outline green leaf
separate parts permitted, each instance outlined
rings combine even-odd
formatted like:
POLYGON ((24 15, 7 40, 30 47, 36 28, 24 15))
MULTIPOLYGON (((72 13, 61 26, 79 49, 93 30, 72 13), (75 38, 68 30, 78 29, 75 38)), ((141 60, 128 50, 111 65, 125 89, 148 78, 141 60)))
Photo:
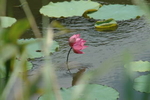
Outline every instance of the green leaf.
POLYGON ((22 19, 18 21, 10 28, 9 33, 9 39, 14 40, 12 41, 17 41, 18 38, 19 40, 19 38, 24 32, 25 31, 29 28, 29 23, 27 19, 22 19))
POLYGON ((12 44, 3 44, 5 45, 0 45, 0 61, 4 62, 9 59, 16 55, 18 51, 16 46, 12 44), (11 49, 11 53, 10 51, 11 49))
POLYGON ((65 1, 63 2, 58 2, 56 3, 50 2, 48 5, 44 6, 40 9, 40 13, 46 16, 51 17, 59 17, 57 18, 62 17, 67 17, 78 16, 82 16, 85 11, 90 9, 94 9, 98 10, 98 9, 100 5, 99 3, 90 1, 73 1, 67 2, 69 1, 65 1))
POLYGON ((116 21, 115 20, 111 18, 112 19, 108 19, 103 21, 97 21, 95 24, 95 26, 96 30, 101 31, 113 31, 117 29, 118 25, 116 21))
MULTIPOLYGON (((0 78, 4 78, 6 73, 5 66, 3 62, 1 60, 0 63, 0 78)), ((25 62, 26 64, 26 70, 24 71, 30 70, 33 66, 31 62, 27 61, 25 62)), ((21 63, 21 60, 15 60, 14 64, 13 64, 15 68, 17 65, 17 64, 21 63)), ((25 66, 21 66, 19 67, 23 67, 25 66)), ((22 71, 20 70, 20 72, 24 72, 22 71)))
MULTIPOLYGON (((30 38, 32 39, 22 39, 18 40, 19 45, 20 44, 24 44, 28 46, 26 48, 28 55, 27 53, 27 58, 32 58, 30 59, 34 58, 43 57, 44 56, 42 51, 43 49, 42 50, 42 45, 44 41, 43 40, 45 39, 36 39, 30 38)), ((51 47, 49 48, 47 49, 49 49, 49 53, 52 53, 56 51, 59 47, 58 43, 55 41, 53 41, 53 43, 51 47)))
POLYGON ((96 12, 90 13, 86 15, 90 17, 90 18, 99 19, 107 19, 112 18, 116 20, 128 20, 132 18, 137 18, 135 17, 141 16, 145 14, 143 10, 141 10, 138 6, 132 5, 125 5, 116 4, 112 5, 104 5, 96 12))
POLYGON ((0 38, 6 42, 7 43, 11 43, 16 44, 17 41, 22 34, 29 28, 29 24, 27 20, 28 19, 22 19, 20 20, 19 20, 15 23, 9 28, 4 30, 4 31, 0 33, 1 37, 0 38))
MULTIPOLYGON (((85 90, 81 93, 82 94, 78 96, 78 100, 117 100, 118 97, 119 99, 119 93, 115 90, 113 88, 101 85, 95 84, 88 84, 87 86, 86 84, 85 90)), ((59 91, 61 91, 61 93, 63 100, 71 100, 73 95, 74 95, 74 92, 72 92, 76 89, 80 89, 83 85, 77 85, 75 86, 74 86, 70 88, 67 89, 63 88, 59 91)), ((44 96, 49 95, 51 94, 46 94, 42 96, 38 99, 40 100, 44 100, 44 96)), ((56 100, 54 96, 50 96, 53 97, 48 99, 50 100, 56 100)))
POLYGON ((16 19, 14 18, 4 16, 0 16, 1 26, 2 28, 6 28, 11 26, 12 25, 16 22, 16 19))
POLYGON ((130 70, 135 71, 143 72, 150 71, 150 62, 146 61, 134 61, 136 62, 132 62, 123 66, 126 68, 129 68, 130 70))
POLYGON ((138 91, 143 92, 150 93, 150 74, 146 75, 143 75, 139 77, 134 80, 134 89, 138 91))

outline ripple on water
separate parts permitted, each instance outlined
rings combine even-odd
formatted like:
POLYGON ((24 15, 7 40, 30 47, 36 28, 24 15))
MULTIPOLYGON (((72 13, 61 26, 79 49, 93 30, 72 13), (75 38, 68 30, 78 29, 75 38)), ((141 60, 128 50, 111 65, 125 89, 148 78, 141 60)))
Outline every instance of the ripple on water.
MULTIPOLYGON (((63 62, 66 55, 69 47, 68 44, 68 39, 71 35, 80 33, 82 38, 83 38, 88 42, 85 44, 93 48, 96 47, 95 49, 90 49, 88 48, 84 50, 86 54, 87 55, 91 55, 89 54, 96 55, 98 56, 94 56, 96 60, 97 59, 100 59, 104 57, 102 56, 108 56, 107 58, 109 58, 109 56, 107 55, 99 55, 94 53, 97 53, 97 50, 100 50, 101 53, 99 54, 106 54, 112 55, 115 53, 119 52, 124 49, 136 44, 144 40, 149 38, 150 34, 149 33, 149 28, 143 19, 143 18, 136 19, 132 20, 118 21, 119 26, 117 30, 116 31, 108 32, 100 32, 95 30, 93 26, 94 25, 94 21, 96 21, 97 20, 88 21, 90 20, 82 17, 69 17, 71 18, 66 18, 56 19, 61 22, 64 26, 74 30, 74 32, 69 33, 71 34, 66 34, 55 38, 57 39, 54 39, 60 43, 60 51, 55 53, 54 59, 57 61, 58 60, 63 62), (79 24, 74 24, 77 22, 79 24), (58 57, 56 56, 59 55, 58 57), (87 51, 89 52, 86 52, 87 51), (112 52, 113 51, 115 52, 112 52)), ((75 59, 74 56, 76 55, 72 54, 71 53, 70 59, 75 59)), ((86 59, 84 56, 83 57, 83 59, 86 59)), ((77 59, 82 59, 82 57, 77 59)), ((81 60, 83 61, 85 60, 81 60)), ((97 63, 99 63, 98 61, 97 63)))
MULTIPOLYGON (((66 55, 69 49, 68 42, 68 38, 74 34, 76 34, 80 33, 82 38, 83 38, 87 41, 86 45, 90 46, 82 51, 86 53, 82 55, 73 54, 75 53, 71 52, 69 59, 70 63, 74 62, 74 61, 81 64, 81 67, 85 65, 85 66, 89 66, 88 67, 87 71, 93 69, 101 67, 101 64, 108 59, 112 58, 117 60, 113 63, 117 63, 116 64, 121 61, 121 57, 120 54, 126 49, 131 50, 134 55, 136 55, 135 59, 137 60, 141 60, 148 59, 149 50, 148 49, 146 53, 141 52, 140 50, 148 45, 148 43, 144 42, 144 40, 148 40, 150 36, 149 32, 150 30, 150 29, 147 25, 143 17, 138 19, 121 21, 118 21, 119 26, 117 30, 116 31, 108 32, 100 32, 95 30, 93 26, 96 20, 88 21, 90 20, 82 17, 75 17, 71 18, 59 19, 59 20, 62 24, 71 29, 75 31, 68 34, 57 37, 59 38, 54 39, 59 42, 61 47, 59 52, 55 52, 52 56, 53 60, 53 62, 56 62, 58 66, 63 64, 65 63, 66 55), (140 51, 141 53, 141 55, 140 56, 140 51)), ((121 93, 123 93, 123 86, 122 82, 123 78, 122 71, 123 73, 123 65, 119 65, 121 66, 114 68, 114 70, 109 73, 106 72, 106 74, 100 78, 95 80, 92 80, 92 83, 95 83, 107 85, 112 87, 116 89, 121 93)), ((61 69, 62 73, 66 73, 62 71, 66 69, 61 69)), ((71 80, 71 76, 70 78, 66 78, 71 80)), ((61 66, 64 67, 66 66, 61 66)))

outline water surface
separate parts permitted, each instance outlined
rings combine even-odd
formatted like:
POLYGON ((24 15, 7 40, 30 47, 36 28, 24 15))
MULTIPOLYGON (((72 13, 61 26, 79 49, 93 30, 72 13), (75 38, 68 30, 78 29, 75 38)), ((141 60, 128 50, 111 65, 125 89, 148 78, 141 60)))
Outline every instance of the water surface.
MULTIPOLYGON (((59 83, 61 87, 71 87, 72 77, 71 75, 67 73, 66 64, 65 66, 66 56, 68 51, 70 47, 69 48, 68 41, 69 37, 75 34, 81 34, 81 37, 87 41, 86 45, 90 47, 83 50, 86 54, 76 54, 72 52, 71 51, 69 59, 71 71, 73 73, 77 72, 79 68, 86 68, 86 72, 90 71, 97 68, 103 68, 101 64, 111 58, 114 62, 112 64, 112 68, 114 66, 113 65, 117 65, 114 69, 108 72, 107 72, 102 76, 98 76, 99 78, 94 79, 89 82, 93 83, 105 85, 109 86, 115 89, 120 93, 120 98, 117 100, 125 100, 127 99, 124 93, 125 88, 124 87, 124 68, 121 62, 123 57, 122 56, 122 55, 124 51, 128 51, 132 54, 134 59, 132 60, 145 60, 150 61, 149 51, 150 51, 149 45, 149 41, 150 35, 149 33, 150 29, 145 20, 144 17, 137 19, 130 20, 118 21, 119 26, 117 30, 116 31, 108 32, 104 32, 96 31, 94 27, 94 24, 96 20, 92 19, 89 19, 81 17, 69 17, 71 18, 51 19, 52 20, 56 20, 60 22, 67 28, 73 31, 69 33, 54 38, 55 41, 59 42, 60 46, 60 47, 59 51, 54 53, 51 55, 52 59, 52 61, 54 64, 57 70, 56 72, 58 76, 59 83)), ((31 10, 35 13, 33 13, 38 24, 40 29, 42 28, 41 23, 41 16, 38 11, 42 5, 41 6, 41 2, 37 2, 37 0, 31 0, 28 5, 33 5, 36 1, 37 5, 35 6, 31 6, 31 10)), ((11 9, 8 14, 8 15, 13 16, 18 19, 21 19, 25 17, 24 13, 21 8, 17 7, 14 7, 13 9, 15 13, 11 14, 11 9)), ((31 75, 35 75, 33 74, 38 71, 41 66, 43 62, 43 58, 39 58, 33 61, 34 67, 30 72, 31 75)), ((132 4, 131 1, 127 0, 112 0, 101 0, 103 1, 98 1, 105 4, 132 4)), ((21 37, 23 38, 27 38, 34 37, 32 33, 32 30, 29 30, 26 34, 21 37)), ((142 93, 133 90, 135 94, 135 100, 141 100, 140 96, 141 98, 142 93)), ((10 5, 15 6, 21 4, 16 1, 10 5)), ((14 0, 9 1, 10 2, 14 0)))

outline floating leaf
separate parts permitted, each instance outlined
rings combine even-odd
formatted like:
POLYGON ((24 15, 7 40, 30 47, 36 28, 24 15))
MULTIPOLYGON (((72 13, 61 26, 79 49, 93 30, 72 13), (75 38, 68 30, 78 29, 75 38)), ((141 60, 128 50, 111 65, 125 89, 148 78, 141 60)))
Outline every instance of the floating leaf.
POLYGON ((106 19, 108 20, 101 21, 97 21, 95 24, 95 26, 96 30, 101 31, 112 31, 116 30, 118 26, 117 22, 113 19, 106 19))
MULTIPOLYGON (((27 58, 32 58, 30 59, 34 58, 43 57, 44 56, 42 50, 43 50, 42 47, 43 43, 43 39, 36 39, 30 38, 32 39, 21 39, 17 42, 20 44, 27 44, 27 51, 28 55, 27 53, 27 58)), ((52 46, 49 46, 51 47, 47 49, 49 49, 49 53, 52 53, 56 51, 59 47, 58 43, 55 41, 54 40, 52 46)))
POLYGON ((150 74, 146 75, 143 75, 139 77, 134 80, 134 89, 138 91, 143 92, 150 93, 150 74))
POLYGON ((134 61, 136 62, 132 62, 130 63, 125 65, 125 66, 123 67, 128 68, 133 71, 137 71, 141 72, 150 71, 150 62, 146 61, 134 61))
POLYGON ((1 27, 4 28, 10 27, 10 26, 16 22, 16 19, 14 18, 2 16, 0 18, 1 23, 1 27))
MULTIPOLYGON (((117 100, 118 97, 119 99, 119 93, 115 90, 113 88, 101 85, 93 84, 88 84, 87 86, 86 84, 85 90, 81 93, 82 94, 78 96, 77 100, 117 100)), ((73 95, 74 95, 74 92, 72 92, 76 89, 80 89, 83 85, 78 85, 74 86, 70 88, 67 89, 63 88, 61 89, 61 93, 63 100, 71 100, 73 95)), ((51 94, 46 94, 42 96, 38 99, 41 100, 45 100, 44 97, 44 96, 49 95, 51 94)), ((49 97, 49 100, 56 100, 53 94, 50 99, 49 97)))
POLYGON ((137 18, 135 17, 144 15, 144 11, 139 8, 138 6, 132 5, 123 5, 115 4, 113 5, 103 5, 98 11, 91 13, 87 14, 87 16, 91 17, 89 18, 100 19, 107 19, 112 18, 116 20, 128 20, 132 18, 137 18))
POLYGON ((40 13, 46 16, 51 17, 59 17, 57 18, 62 17, 67 17, 78 16, 82 16, 85 11, 91 9, 95 9, 97 10, 99 8, 100 4, 96 2, 88 1, 73 1, 67 2, 69 1, 65 1, 63 2, 59 2, 55 3, 51 2, 47 5, 42 7, 40 10, 40 13))

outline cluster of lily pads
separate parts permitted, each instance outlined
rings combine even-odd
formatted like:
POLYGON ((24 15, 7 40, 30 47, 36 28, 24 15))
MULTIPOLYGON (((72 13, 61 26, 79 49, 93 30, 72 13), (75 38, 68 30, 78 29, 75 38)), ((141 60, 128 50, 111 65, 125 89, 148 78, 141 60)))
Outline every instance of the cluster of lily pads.
MULTIPOLYGON (((150 74, 146 74, 148 75, 142 75, 138 77, 134 80, 134 87, 133 88, 138 91, 148 93, 150 93, 150 83, 149 85, 150 79, 150 74)), ((124 67, 132 71, 139 72, 146 72, 150 71, 150 62, 146 61, 140 61, 142 60, 138 61, 135 61, 125 65, 124 67)))
POLYGON ((70 2, 65 1, 63 2, 59 2, 55 3, 51 2, 47 5, 43 6, 40 10, 40 13, 44 15, 44 16, 60 18, 61 17, 65 17, 80 16, 96 19, 101 21, 99 21, 95 22, 95 28, 100 31, 111 31, 116 30, 118 26, 117 21, 126 20, 128 20, 138 18, 143 15, 144 15, 144 11, 139 8, 138 6, 134 5, 124 5, 118 4, 102 5, 97 2, 89 1, 91 0, 85 1, 74 1, 74 0, 70 2))

